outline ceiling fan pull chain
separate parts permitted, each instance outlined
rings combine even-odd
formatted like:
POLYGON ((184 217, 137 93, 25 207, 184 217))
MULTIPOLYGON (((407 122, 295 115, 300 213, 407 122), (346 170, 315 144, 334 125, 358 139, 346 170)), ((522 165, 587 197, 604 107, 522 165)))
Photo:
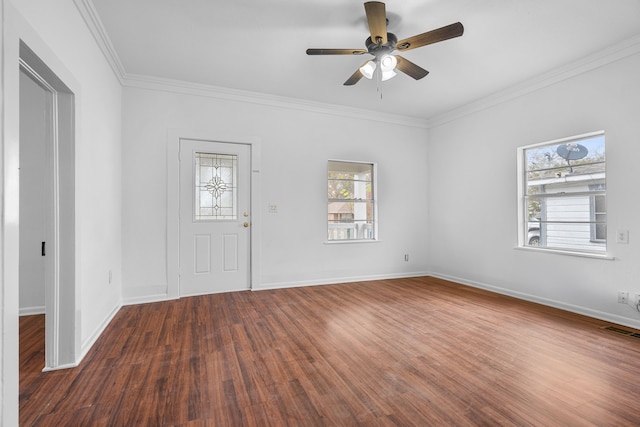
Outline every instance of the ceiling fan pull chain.
POLYGON ((376 75, 377 91, 380 95, 380 99, 382 100, 382 91, 380 83, 381 83, 381 74, 380 67, 378 66, 375 71, 376 71, 376 75))

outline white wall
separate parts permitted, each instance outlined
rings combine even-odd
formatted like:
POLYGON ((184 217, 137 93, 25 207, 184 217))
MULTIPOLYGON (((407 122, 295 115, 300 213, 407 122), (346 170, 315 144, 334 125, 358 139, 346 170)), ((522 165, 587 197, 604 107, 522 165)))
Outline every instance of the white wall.
MULTIPOLYGON (((102 54, 73 2, 69 0, 21 0, 6 2, 3 47, 2 51, 4 64, 3 101, 5 107, 3 167, 4 212, 3 235, 4 249, 3 292, 9 299, 3 302, 3 322, 11 321, 2 328, 11 328, 3 337, 3 344, 17 353, 17 316, 18 310, 17 287, 17 255, 18 251, 17 232, 18 144, 19 75, 18 68, 18 41, 23 40, 75 94, 75 152, 76 284, 77 335, 82 347, 78 351, 86 351, 121 302, 121 86, 102 54), (108 284, 108 270, 113 269, 113 282, 108 284), (15 299, 9 289, 16 289, 15 299)), ((17 358, 3 350, 2 390, 12 390, 17 381, 17 358)), ((3 393, 3 401, 17 402, 17 387, 15 400, 11 393, 3 393)), ((10 405, 5 419, 11 420, 17 408, 10 405)))
POLYGON ((19 300, 20 314, 43 314, 45 303, 44 270, 45 266, 44 259, 41 255, 41 241, 47 241, 45 227, 45 154, 48 128, 47 123, 47 99, 52 96, 24 72, 20 72, 20 235, 19 300))
POLYGON ((175 129, 209 134, 212 138, 259 139, 262 153, 260 206, 253 207, 252 215, 261 215, 261 273, 256 288, 291 286, 422 273, 426 271, 426 217, 427 203, 425 190, 427 156, 425 128, 378 122, 366 119, 333 115, 302 108, 285 108, 279 105, 266 105, 198 94, 174 93, 137 87, 125 87, 123 100, 123 293, 125 300, 138 301, 167 293, 167 134, 175 129), (328 158, 378 162, 379 230, 381 242, 337 245, 326 245, 326 168, 328 158), (277 204, 278 214, 267 213, 268 203, 277 204), (410 262, 404 262, 404 253, 410 253, 410 262))
POLYGON ((637 162, 640 157, 640 123, 638 119, 640 92, 640 55, 636 54, 512 100, 430 129, 429 166, 429 263, 434 274, 507 293, 635 327, 640 327, 640 314, 633 307, 617 304, 617 290, 640 292, 640 221, 638 217, 640 198, 637 188, 637 162), (606 131, 608 238, 608 251, 615 260, 604 260, 513 249, 517 246, 516 147, 598 130, 606 131), (629 229, 629 245, 615 244, 616 229, 629 229))

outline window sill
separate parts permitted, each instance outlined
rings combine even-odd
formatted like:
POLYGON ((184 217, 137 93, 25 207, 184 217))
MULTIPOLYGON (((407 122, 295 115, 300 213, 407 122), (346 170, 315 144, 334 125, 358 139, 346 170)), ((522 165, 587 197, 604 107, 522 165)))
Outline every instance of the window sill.
POLYGON ((348 240, 327 240, 323 243, 328 245, 341 244, 362 243, 377 243, 381 241, 377 239, 350 239, 348 240))
POLYGON ((586 252, 580 252, 563 250, 548 248, 533 247, 523 246, 518 246, 513 249, 519 250, 535 252, 544 253, 550 253, 554 254, 571 256, 588 258, 592 258, 606 260, 613 260, 615 259, 612 255, 586 252))

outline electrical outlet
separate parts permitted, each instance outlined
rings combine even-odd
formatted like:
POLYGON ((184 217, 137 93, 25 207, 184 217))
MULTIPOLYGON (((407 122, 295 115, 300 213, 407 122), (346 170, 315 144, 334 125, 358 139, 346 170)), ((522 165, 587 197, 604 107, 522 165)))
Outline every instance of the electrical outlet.
POLYGON ((409 254, 405 254, 404 257, 404 259, 407 263, 409 260, 409 254))
POLYGON ((628 292, 626 291, 619 291, 618 294, 618 303, 625 304, 628 302, 628 292))

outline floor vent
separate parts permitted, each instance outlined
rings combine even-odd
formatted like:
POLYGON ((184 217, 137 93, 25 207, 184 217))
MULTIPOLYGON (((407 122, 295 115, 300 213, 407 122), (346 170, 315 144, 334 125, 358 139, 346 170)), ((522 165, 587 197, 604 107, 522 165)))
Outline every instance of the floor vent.
POLYGON ((606 326, 601 329, 603 329, 623 335, 629 336, 635 338, 640 338, 640 333, 635 332, 620 328, 612 326, 606 326))

